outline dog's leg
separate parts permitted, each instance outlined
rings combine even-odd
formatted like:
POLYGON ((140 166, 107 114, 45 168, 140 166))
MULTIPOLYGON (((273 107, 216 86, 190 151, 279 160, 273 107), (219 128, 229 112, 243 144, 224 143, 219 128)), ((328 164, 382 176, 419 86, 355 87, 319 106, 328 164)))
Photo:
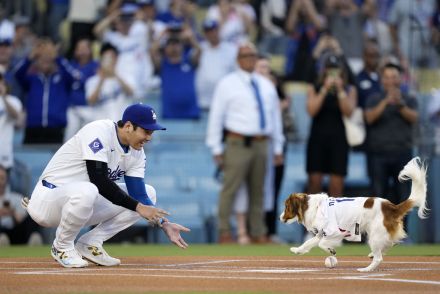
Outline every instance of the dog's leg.
POLYGON ((312 238, 303 243, 300 247, 291 247, 290 250, 292 253, 297 254, 304 254, 308 252, 314 247, 316 247, 319 243, 321 239, 321 238, 317 236, 316 236, 312 238))
MULTIPOLYGON (((395 245, 392 243, 391 243, 387 245, 382 249, 382 255, 386 255, 384 254, 393 246, 395 245)), ((372 259, 373 259, 374 255, 373 252, 370 252, 368 255, 369 258, 372 259)))
POLYGON ((319 244, 319 247, 323 250, 331 255, 335 256, 336 255, 336 251, 335 248, 340 246, 342 241, 342 239, 324 238, 326 237, 322 238, 319 244))
POLYGON ((372 251, 373 255, 373 257, 372 261, 369 266, 368 266, 364 268, 358 268, 357 270, 360 272, 370 272, 374 270, 379 266, 383 259, 382 257, 382 253, 381 249, 376 249, 372 251))
POLYGON ((373 258, 369 266, 368 266, 364 268, 359 268, 358 271, 361 272, 369 272, 374 270, 379 266, 383 259, 382 253, 392 244, 391 240, 387 240, 383 238, 384 233, 382 235, 375 232, 375 234, 370 235, 369 244, 373 258))

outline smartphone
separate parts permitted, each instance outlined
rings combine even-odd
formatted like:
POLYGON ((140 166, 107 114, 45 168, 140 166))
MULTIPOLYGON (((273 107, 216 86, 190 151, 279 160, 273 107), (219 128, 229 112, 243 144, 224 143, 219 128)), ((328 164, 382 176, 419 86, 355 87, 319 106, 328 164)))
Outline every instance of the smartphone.
POLYGON ((340 77, 341 71, 342 70, 335 68, 337 69, 329 69, 328 71, 328 75, 332 77, 340 77))

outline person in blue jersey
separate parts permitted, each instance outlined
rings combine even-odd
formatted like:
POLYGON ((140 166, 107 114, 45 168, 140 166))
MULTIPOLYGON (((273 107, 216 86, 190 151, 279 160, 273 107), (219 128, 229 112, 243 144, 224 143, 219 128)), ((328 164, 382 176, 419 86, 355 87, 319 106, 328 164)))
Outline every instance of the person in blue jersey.
POLYGON ((49 39, 39 39, 29 56, 25 59, 19 62, 15 68, 15 76, 17 80, 27 93, 26 106, 27 114, 27 118, 24 139, 24 144, 53 143, 62 143, 64 136, 64 132, 67 122, 67 108, 69 104, 70 94, 69 94, 72 83, 80 78, 80 73, 72 68, 66 59, 58 56, 58 47, 49 39))
POLYGON ((197 67, 200 59, 201 51, 198 43, 191 29, 178 26, 169 27, 164 33, 162 38, 152 44, 151 51, 151 55, 154 66, 161 79, 162 105, 162 117, 169 119, 198 119, 200 116, 200 110, 196 93, 195 79, 197 67))

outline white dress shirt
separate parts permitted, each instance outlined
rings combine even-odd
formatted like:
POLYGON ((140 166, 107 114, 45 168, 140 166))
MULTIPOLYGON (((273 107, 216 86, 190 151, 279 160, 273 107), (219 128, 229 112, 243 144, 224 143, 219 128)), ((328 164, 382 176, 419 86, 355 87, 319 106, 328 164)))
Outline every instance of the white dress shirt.
POLYGON ((210 147, 214 155, 218 155, 223 153, 222 135, 224 129, 244 135, 249 136, 266 135, 272 138, 275 154, 282 154, 284 139, 282 132, 282 126, 279 101, 275 87, 271 81, 261 75, 255 73, 251 74, 240 69, 225 76, 218 84, 215 90, 208 121, 206 144, 210 147), (264 129, 260 128, 260 117, 257 101, 251 83, 251 78, 254 78, 257 82, 261 96, 263 101, 266 124, 264 129))

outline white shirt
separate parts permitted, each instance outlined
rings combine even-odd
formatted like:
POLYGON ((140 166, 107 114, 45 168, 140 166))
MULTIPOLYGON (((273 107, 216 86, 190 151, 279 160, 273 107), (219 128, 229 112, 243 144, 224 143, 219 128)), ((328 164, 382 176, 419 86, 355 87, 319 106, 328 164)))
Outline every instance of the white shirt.
POLYGON ((245 13, 249 15, 248 9, 245 9, 241 6, 236 6, 235 10, 229 12, 225 20, 222 20, 221 13, 218 5, 213 5, 209 7, 206 15, 206 19, 212 20, 216 21, 221 24, 219 34, 220 32, 220 38, 224 41, 232 42, 238 44, 243 41, 248 39, 248 36, 246 32, 245 21, 241 15, 236 9, 242 9, 241 13, 245 13))
POLYGON ((363 197, 349 198, 337 198, 329 197, 329 198, 322 200, 319 206, 313 227, 314 233, 323 234, 323 236, 329 238, 343 236, 347 241, 360 242, 361 240, 360 224, 362 219, 362 212, 363 206, 367 198, 363 197))
POLYGON ((210 108, 214 90, 219 80, 236 68, 236 61, 237 47, 227 42, 222 42, 215 47, 206 41, 201 43, 201 56, 198 68, 197 69, 196 83, 197 95, 199 100, 199 104, 202 108, 206 109, 210 108))
POLYGON ((281 36, 284 34, 284 31, 279 27, 273 24, 272 20, 273 16, 280 19, 285 18, 286 12, 286 2, 277 0, 269 0, 265 1, 262 1, 260 8, 261 14, 261 23, 263 28, 268 32, 274 35, 281 36))
MULTIPOLYGON (((101 90, 99 94, 97 104, 90 106, 91 111, 93 115, 93 120, 102 119, 109 119, 115 121, 119 120, 122 117, 123 107, 126 104, 127 98, 123 91, 122 87, 119 82, 116 78, 112 77, 113 78, 106 78, 101 86, 101 90)), ((100 78, 99 73, 87 79, 85 86, 87 100, 91 96, 98 86, 100 78)))
POLYGON ((8 39, 13 40, 15 36, 15 26, 13 22, 7 19, 2 19, 4 20, 0 21, 0 38, 3 39, 8 39))
MULTIPOLYGON (((9 168, 13 166, 13 145, 14 127, 17 121, 13 119, 8 115, 6 107, 4 102, 2 98, 0 98, 0 143, 0 164, 5 167, 9 168)), ((21 113, 22 111, 22 105, 19 99, 15 96, 7 95, 6 98, 11 106, 18 112, 21 113)))
POLYGON ((144 178, 146 157, 143 149, 139 150, 135 150, 130 147, 128 153, 124 153, 124 151, 118 140, 115 123, 110 120, 98 120, 84 126, 79 132, 64 144, 60 148, 54 155, 43 172, 39 180, 45 180, 52 184, 59 186, 74 182, 86 181, 90 181, 87 171, 85 160, 93 160, 107 163, 108 167, 108 176, 113 181, 117 181, 125 175, 133 177, 137 177, 144 178))
POLYGON ((75 22, 93 23, 98 20, 100 10, 106 7, 107 0, 74 0, 69 2, 69 6, 68 19, 75 22))
POLYGON ((214 94, 208 121, 206 144, 210 147, 213 154, 216 155, 223 153, 222 136, 224 129, 248 136, 263 135, 269 135, 274 143, 274 154, 282 154, 284 139, 282 132, 281 118, 279 100, 276 90, 272 82, 266 78, 256 73, 250 74, 240 69, 221 79, 216 88, 214 94), (257 100, 251 85, 251 78, 256 79, 263 102, 266 123, 263 131, 260 127, 260 117, 257 100))
POLYGON ((132 26, 128 35, 124 35, 116 31, 106 31, 104 34, 103 40, 110 43, 117 48, 119 53, 116 67, 116 71, 119 76, 124 78, 124 79, 133 89, 135 97, 143 97, 143 89, 144 79, 150 77, 153 71, 150 58, 147 52, 147 32, 146 25, 136 21, 136 26, 132 26))

